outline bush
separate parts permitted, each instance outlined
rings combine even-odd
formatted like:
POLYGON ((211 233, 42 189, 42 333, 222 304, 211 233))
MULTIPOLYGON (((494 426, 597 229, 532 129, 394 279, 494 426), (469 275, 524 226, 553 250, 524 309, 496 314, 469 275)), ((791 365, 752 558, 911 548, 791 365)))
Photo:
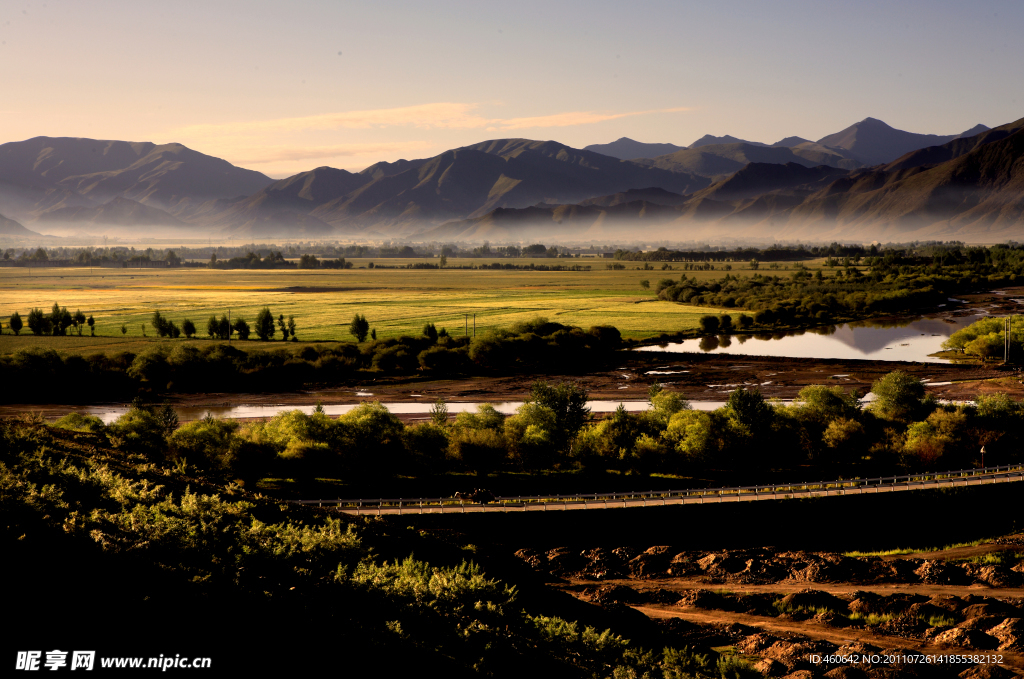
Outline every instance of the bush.
POLYGON ((101 434, 106 431, 106 426, 99 417, 73 412, 58 419, 53 425, 55 427, 75 431, 101 434))
POLYGON ((704 334, 715 334, 718 332, 720 325, 720 318, 710 315, 704 315, 699 320, 699 325, 700 331, 704 334))
POLYGON ((197 468, 209 471, 225 471, 229 469, 231 460, 230 451, 236 444, 236 432, 240 426, 236 421, 217 419, 207 416, 206 418, 186 424, 172 433, 168 440, 173 458, 184 459, 197 468))
POLYGON ((162 458, 162 454, 165 448, 165 441, 164 437, 166 430, 164 423, 151 409, 134 406, 110 425, 108 434, 111 441, 116 447, 143 454, 152 459, 162 458))

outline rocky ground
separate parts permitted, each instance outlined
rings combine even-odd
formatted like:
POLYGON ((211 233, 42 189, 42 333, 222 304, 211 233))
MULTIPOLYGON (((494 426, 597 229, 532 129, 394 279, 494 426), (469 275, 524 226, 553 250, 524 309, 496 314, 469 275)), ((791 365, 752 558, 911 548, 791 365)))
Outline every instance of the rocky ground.
POLYGON ((682 642, 694 648, 739 654, 764 675, 774 677, 999 677, 1024 676, 1024 535, 1014 535, 988 543, 922 553, 888 556, 850 556, 834 553, 779 551, 768 548, 722 551, 694 551, 665 546, 580 549, 520 550, 516 555, 573 596, 612 609, 628 607, 663 625, 682 642))

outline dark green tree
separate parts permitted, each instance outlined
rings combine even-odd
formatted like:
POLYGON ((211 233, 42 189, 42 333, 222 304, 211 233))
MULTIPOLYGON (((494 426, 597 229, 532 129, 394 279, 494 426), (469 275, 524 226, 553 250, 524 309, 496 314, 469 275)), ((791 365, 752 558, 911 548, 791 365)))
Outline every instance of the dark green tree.
POLYGON ((699 320, 700 331, 705 334, 714 334, 718 332, 720 325, 720 318, 710 315, 704 315, 699 320))
POLYGON ((296 328, 296 324, 293 315, 289 315, 287 323, 287 328, 290 335, 293 341, 298 341, 295 334, 296 328))
POLYGON ((40 308, 34 308, 28 313, 27 322, 29 328, 34 335, 50 334, 52 326, 52 320, 44 314, 40 308))
POLYGON ((19 313, 16 310, 11 316, 9 322, 9 326, 16 336, 20 334, 20 330, 23 328, 23 323, 19 313))
POLYGON ((246 321, 240 317, 234 321, 232 328, 238 336, 240 340, 248 340, 250 333, 250 328, 246 321))
POLYGON ((439 398, 431 408, 430 415, 431 422, 436 425, 443 426, 447 425, 448 421, 449 410, 444 400, 439 398))
POLYGON ((215 315, 211 315, 207 323, 207 331, 209 338, 214 339, 219 338, 219 324, 217 319, 215 315))
POLYGON ((574 383, 562 383, 554 385, 539 380, 532 385, 530 397, 528 401, 551 409, 555 415, 556 430, 551 433, 556 450, 565 451, 590 417, 590 409, 587 405, 587 392, 581 385, 574 383))
POLYGON ((264 307, 257 315, 254 324, 254 332, 261 341, 266 341, 272 339, 276 331, 274 318, 268 307, 264 307))
POLYGON ((365 340, 369 331, 369 325, 365 317, 359 314, 356 314, 350 324, 349 329, 350 334, 354 336, 360 344, 365 340))
POLYGON ((80 337, 86 321, 86 317, 80 310, 76 310, 72 317, 72 324, 75 330, 80 337))
POLYGON ((423 335, 430 339, 431 341, 436 343, 438 338, 438 333, 434 324, 432 323, 427 323, 423 329, 423 335))
POLYGON ((231 324, 226 314, 223 313, 218 323, 218 330, 217 335, 220 340, 229 340, 232 333, 231 324))
POLYGON ((727 405, 728 414, 740 425, 753 435, 762 435, 767 433, 775 416, 774 408, 766 400, 758 387, 751 390, 737 389, 731 393, 727 405))
POLYGON ((192 338, 196 333, 196 328, 193 322, 187 318, 183 320, 182 327, 182 332, 185 334, 186 338, 192 338))
POLYGON ((287 341, 289 333, 285 319, 283 315, 284 314, 280 314, 277 320, 277 325, 282 334, 282 341, 287 341))
POLYGON ((95 330, 94 332, 95 324, 95 319, 91 314, 87 319, 87 324, 90 329, 90 336, 95 336, 95 330))
POLYGON ((927 415, 924 384, 916 377, 902 371, 894 371, 875 381, 872 386, 872 392, 875 396, 875 400, 870 404, 870 408, 881 416, 889 419, 907 422, 917 419, 922 419, 927 415))

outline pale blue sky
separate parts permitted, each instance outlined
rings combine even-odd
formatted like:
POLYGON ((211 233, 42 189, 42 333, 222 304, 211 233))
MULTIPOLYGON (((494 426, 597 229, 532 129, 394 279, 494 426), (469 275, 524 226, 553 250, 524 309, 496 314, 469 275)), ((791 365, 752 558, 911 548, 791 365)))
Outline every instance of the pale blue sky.
POLYGON ((429 156, 449 148, 500 137, 552 138, 577 147, 628 136, 641 141, 686 144, 707 133, 771 142, 792 134, 815 140, 870 115, 915 132, 954 134, 981 122, 994 127, 1024 115, 1024 2, 632 2, 282 2, 8 1, 0 8, 0 142, 42 135, 178 142, 278 177, 321 165, 358 169, 378 160, 429 156))

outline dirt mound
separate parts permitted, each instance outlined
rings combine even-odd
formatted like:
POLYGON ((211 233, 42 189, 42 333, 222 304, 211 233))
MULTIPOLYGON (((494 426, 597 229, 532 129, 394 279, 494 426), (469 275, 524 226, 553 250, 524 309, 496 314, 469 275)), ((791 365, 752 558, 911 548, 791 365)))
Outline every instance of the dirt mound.
POLYGON ((885 634, 907 638, 919 638, 924 635, 928 628, 927 623, 917 616, 908 610, 908 612, 894 617, 884 622, 880 623, 877 627, 878 631, 885 634))
POLYGON ((998 665, 987 664, 985 665, 979 665, 965 670, 957 676, 961 679, 1010 679, 1020 676, 1012 671, 998 665))
POLYGON ((947 614, 958 615, 966 605, 964 601, 959 597, 953 596, 945 596, 941 597, 934 597, 926 603, 942 611, 947 614))
POLYGON ((647 598, 640 593, 629 587, 618 585, 607 585, 594 588, 587 588, 583 590, 583 596, 602 605, 615 603, 634 604, 646 603, 647 598))
POLYGON ((998 650, 1019 652, 1024 651, 1024 619, 1020 618, 1008 618, 997 625, 987 630, 987 634, 997 639, 999 642, 998 650))
POLYGON ((630 560, 628 565, 631 575, 636 578, 647 578, 666 575, 673 558, 673 548, 665 546, 656 546, 649 549, 630 560))
POLYGON ((977 630, 970 630, 957 627, 943 632, 933 637, 933 641, 938 644, 974 649, 985 650, 995 649, 999 645, 999 641, 995 638, 977 630))
POLYGON ((927 584, 957 585, 966 584, 971 580, 962 568, 942 560, 925 560, 913 573, 918 576, 920 582, 927 584))
POLYGON ((768 633, 761 632, 749 636, 736 644, 736 649, 741 653, 748 655, 755 655, 759 654, 776 643, 782 640, 781 638, 768 633))
POLYGON ((989 565, 981 566, 969 565, 965 567, 966 572, 977 581, 991 586, 1000 588, 1007 587, 1016 587, 1020 585, 1022 579, 1020 575, 1009 568, 1001 565, 989 565))
POLYGON ((785 665, 769 658, 763 658, 753 664, 754 669, 762 675, 766 677, 781 677, 787 673, 787 669, 785 665))
POLYGON ((970 605, 963 609, 962 614, 965 619, 980 617, 998 617, 1002 618, 1011 617, 1022 617, 1019 609, 1011 605, 996 599, 985 598, 981 601, 970 605))
POLYGON ((719 594, 706 589, 693 589, 682 593, 678 600, 676 605, 715 610, 724 610, 727 603, 725 599, 719 594))
POLYGON ((782 598, 781 602, 783 606, 795 608, 799 607, 807 609, 826 609, 834 611, 846 611, 848 606, 848 602, 824 591, 809 589, 792 593, 782 598))

